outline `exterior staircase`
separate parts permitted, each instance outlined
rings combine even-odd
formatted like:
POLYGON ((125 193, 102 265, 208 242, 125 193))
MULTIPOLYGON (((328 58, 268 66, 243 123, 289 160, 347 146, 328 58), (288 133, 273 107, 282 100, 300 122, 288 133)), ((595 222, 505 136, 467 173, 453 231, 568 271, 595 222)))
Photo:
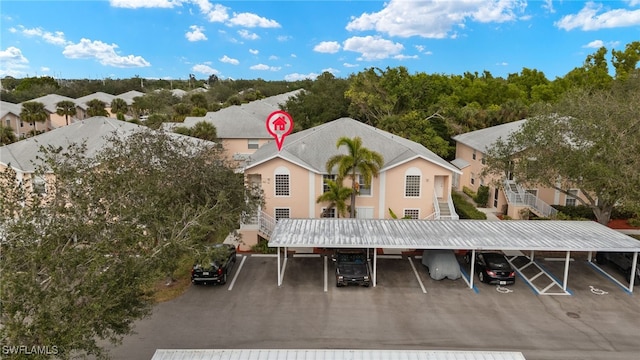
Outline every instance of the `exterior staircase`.
POLYGON ((534 195, 527 192, 513 180, 504 180, 503 188, 508 204, 511 205, 521 207, 525 207, 531 211, 531 212, 540 217, 553 218, 557 215, 557 210, 534 195))

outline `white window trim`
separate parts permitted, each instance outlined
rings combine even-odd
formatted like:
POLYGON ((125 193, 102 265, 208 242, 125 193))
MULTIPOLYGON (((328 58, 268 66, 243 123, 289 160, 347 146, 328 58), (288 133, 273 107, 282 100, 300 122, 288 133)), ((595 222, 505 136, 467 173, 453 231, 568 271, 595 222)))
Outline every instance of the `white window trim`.
POLYGON ((422 197, 422 180, 423 182, 422 172, 417 168, 413 167, 408 169, 407 170, 404 175, 404 183, 403 192, 404 198, 411 199, 417 199, 422 197), (407 177, 410 176, 418 176, 418 196, 407 196, 407 177))
MULTIPOLYGON (((330 217, 322 217, 325 218, 337 218, 338 212, 337 208, 335 207, 333 207, 334 215, 336 216, 330 217)), ((321 216, 328 207, 322 207, 321 210, 321 216)))
POLYGON ((404 208, 403 211, 403 219, 406 215, 406 213, 408 210, 413 211, 417 211, 417 215, 416 219, 420 219, 420 214, 421 212, 419 208, 404 208))
POLYGON ((273 217, 277 222, 277 210, 287 210, 288 212, 288 218, 291 218, 291 208, 289 207, 275 207, 273 211, 273 217))
MULTIPOLYGON (((369 188, 370 194, 362 195, 359 190, 357 196, 359 197, 368 198, 373 197, 373 184, 374 180, 372 177, 371 181, 371 185, 370 183, 369 188)), ((358 183, 360 184, 360 180, 361 176, 360 174, 356 174, 358 183)), ((362 188, 362 186, 359 187, 362 188)), ((364 183, 363 181, 362 183, 364 183)))
POLYGON ((292 192, 291 185, 292 181, 289 169, 285 168, 287 167, 280 167, 276 168, 274 172, 273 183, 273 191, 274 197, 283 198, 291 197, 292 192), (288 175, 288 194, 290 195, 277 195, 277 186, 276 175, 288 175))

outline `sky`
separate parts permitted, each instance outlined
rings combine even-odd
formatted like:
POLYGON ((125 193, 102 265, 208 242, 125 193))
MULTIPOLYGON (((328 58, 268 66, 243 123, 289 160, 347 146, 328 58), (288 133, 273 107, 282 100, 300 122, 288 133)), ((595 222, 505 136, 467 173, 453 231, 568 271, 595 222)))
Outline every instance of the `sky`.
POLYGON ((582 66, 587 56, 603 46, 609 50, 623 50, 627 44, 640 40, 640 0, 603 1, 539 0, 438 0, 430 1, 400 0, 378 1, 348 0, 302 0, 222 1, 200 0, 0 0, 0 77, 49 76, 66 79, 124 79, 138 76, 150 79, 188 79, 190 74, 201 80, 215 74, 221 79, 254 79, 295 81, 307 78, 312 79, 327 71, 342 79, 372 67, 384 69, 405 66, 410 74, 421 73, 450 75, 488 71, 494 76, 505 77, 526 68, 542 71, 550 81, 563 76, 574 68, 582 66))

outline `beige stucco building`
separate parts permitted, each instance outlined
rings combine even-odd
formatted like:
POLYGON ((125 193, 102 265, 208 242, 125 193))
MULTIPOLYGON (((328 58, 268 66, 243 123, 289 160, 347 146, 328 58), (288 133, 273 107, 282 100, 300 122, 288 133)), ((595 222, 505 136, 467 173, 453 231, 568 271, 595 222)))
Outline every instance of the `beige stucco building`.
MULTIPOLYGON (((356 217, 361 218, 388 219, 392 217, 390 210, 399 217, 431 220, 445 218, 458 219, 451 200, 451 192, 454 174, 462 174, 456 167, 419 144, 375 128, 350 118, 341 118, 307 130, 292 134, 285 138, 283 148, 279 151, 273 141, 263 146, 250 156, 244 170, 245 178, 249 185, 263 192, 265 204, 254 223, 244 224, 241 229, 243 247, 248 247, 257 242, 258 236, 268 239, 273 223, 282 218, 305 218, 338 217, 335 209, 324 213, 329 204, 317 202, 318 197, 328 190, 323 180, 336 178, 325 169, 327 161, 331 156, 347 152, 345 148, 336 148, 339 137, 361 138, 363 147, 380 153, 385 160, 378 176, 372 179, 370 186, 366 186, 362 179, 358 178, 360 191, 356 199, 356 217)), ((350 187, 350 180, 346 178, 344 186, 350 187)))
POLYGON ((503 214, 515 219, 521 219, 523 210, 528 210, 539 216, 548 217, 553 217, 557 211, 550 205, 562 205, 573 206, 578 204, 577 198, 583 195, 578 189, 567 189, 575 196, 570 196, 556 189, 545 187, 526 188, 521 186, 511 174, 506 174, 502 178, 482 176, 485 166, 484 156, 492 146, 500 139, 505 140, 513 133, 518 131, 526 120, 521 120, 499 125, 458 135, 453 137, 456 142, 456 159, 451 162, 461 169, 462 173, 454 182, 455 188, 462 191, 465 187, 477 192, 479 187, 483 185, 489 187, 489 200, 487 206, 495 209, 497 213, 503 214))

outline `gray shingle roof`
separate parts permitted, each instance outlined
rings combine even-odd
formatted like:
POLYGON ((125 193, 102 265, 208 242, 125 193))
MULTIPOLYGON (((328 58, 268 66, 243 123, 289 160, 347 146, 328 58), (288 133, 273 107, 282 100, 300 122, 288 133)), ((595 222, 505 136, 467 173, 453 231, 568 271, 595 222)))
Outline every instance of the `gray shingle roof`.
POLYGON ((16 104, 3 101, 0 101, 0 117, 3 117, 10 113, 15 114, 13 115, 19 116, 22 108, 21 104, 16 104))
POLYGON ((252 167, 276 157, 281 157, 317 173, 326 173, 325 165, 330 156, 348 151, 343 147, 339 150, 336 146, 337 140, 344 136, 351 138, 360 137, 364 146, 383 155, 385 163, 381 171, 396 166, 416 158, 422 158, 456 173, 462 173, 457 168, 420 144, 389 133, 350 118, 341 118, 307 130, 292 134, 285 138, 283 148, 279 153, 274 141, 265 144, 253 154, 247 168, 252 167))
POLYGON ((215 112, 209 112, 203 117, 190 117, 186 118, 183 124, 171 124, 171 127, 176 126, 183 126, 190 127, 194 126, 197 122, 204 121, 211 123, 216 127, 218 137, 222 139, 246 139, 250 138, 257 139, 267 139, 272 138, 267 131, 265 123, 267 118, 273 111, 280 110, 279 105, 285 103, 289 98, 298 94, 300 90, 293 91, 240 105, 227 107, 215 112))
POLYGON ((70 101, 77 104, 76 99, 70 98, 65 96, 54 94, 50 94, 34 99, 28 101, 31 102, 39 102, 44 104, 46 110, 51 113, 55 113, 57 109, 56 104, 61 101, 70 101))
MULTIPOLYGON (((40 163, 37 159, 41 146, 46 147, 50 146, 67 148, 70 144, 78 144, 85 141, 87 147, 86 156, 91 157, 103 149, 110 137, 114 135, 124 138, 145 127, 111 118, 105 117, 92 117, 42 134, 0 147, 0 163, 7 165, 10 164, 14 169, 27 173, 35 171, 40 163)), ((183 138, 193 142, 195 146, 202 146, 214 144, 211 142, 171 133, 171 136, 183 138)))
POLYGON ((452 138, 457 142, 461 143, 481 152, 485 153, 498 139, 506 140, 512 133, 519 131, 522 126, 526 121, 526 119, 516 121, 483 129, 457 135, 452 138))
POLYGON ((145 95, 145 93, 139 91, 133 90, 126 92, 116 96, 116 97, 121 99, 125 101, 128 105, 132 105, 135 97, 140 97, 145 95))
POLYGON ((94 99, 97 99, 103 102, 109 106, 114 98, 118 97, 116 96, 102 92, 95 92, 97 93, 90 94, 76 99, 76 103, 80 106, 86 106, 86 103, 94 99))

